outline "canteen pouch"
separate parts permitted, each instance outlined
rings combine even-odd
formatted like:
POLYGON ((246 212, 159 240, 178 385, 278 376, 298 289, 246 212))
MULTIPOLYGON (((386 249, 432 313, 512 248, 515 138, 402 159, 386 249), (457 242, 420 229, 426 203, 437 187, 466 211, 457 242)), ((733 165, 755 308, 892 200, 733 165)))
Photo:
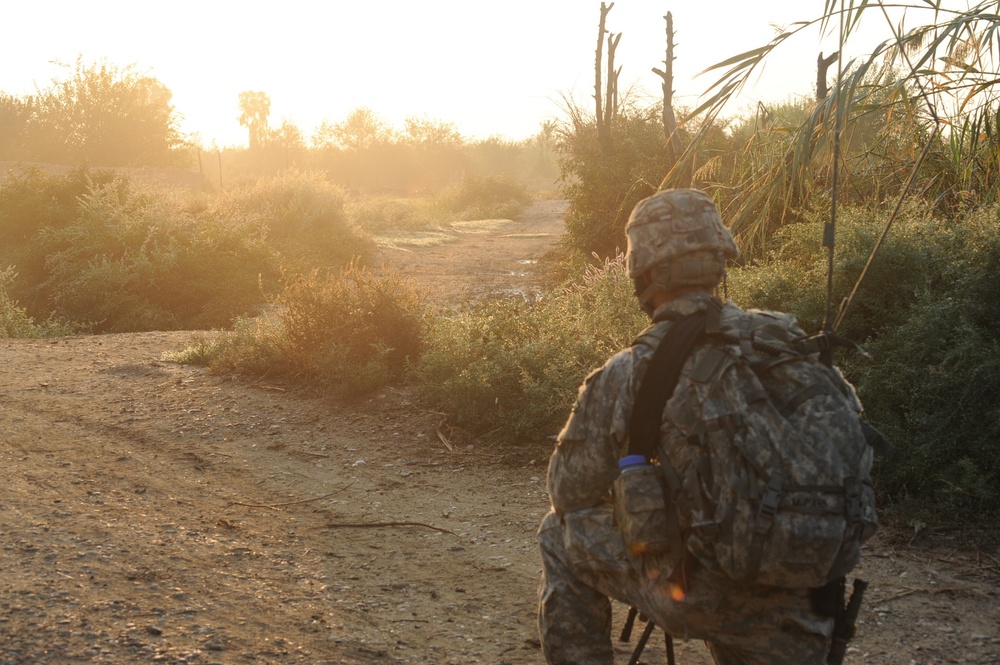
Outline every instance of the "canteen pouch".
POLYGON ((649 464, 630 468, 619 475, 613 485, 615 521, 620 531, 627 550, 634 555, 667 553, 671 550, 673 538, 678 531, 676 520, 669 518, 658 468, 649 464))

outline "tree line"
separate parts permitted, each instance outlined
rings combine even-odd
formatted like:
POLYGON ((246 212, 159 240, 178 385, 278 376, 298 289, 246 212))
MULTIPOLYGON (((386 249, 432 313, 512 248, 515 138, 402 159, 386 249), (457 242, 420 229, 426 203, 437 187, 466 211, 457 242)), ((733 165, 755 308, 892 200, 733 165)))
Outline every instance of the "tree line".
POLYGON ((557 175, 551 125, 543 126, 537 136, 527 141, 511 141, 498 137, 472 141, 465 139, 451 122, 414 116, 406 119, 401 129, 393 128, 368 107, 358 107, 340 122, 323 121, 309 137, 288 119, 273 127, 270 116, 271 100, 266 91, 243 91, 234 102, 234 119, 248 131, 248 148, 206 148, 180 131, 177 109, 172 104, 172 92, 157 79, 138 70, 135 65, 119 66, 107 63, 87 63, 80 58, 72 65, 66 65, 67 75, 30 95, 18 96, 0 92, 0 161, 33 162, 92 167, 176 167, 200 170, 208 185, 223 186, 229 181, 275 175, 290 168, 324 171, 329 179, 352 188, 409 193, 435 191, 467 175, 506 174, 551 187, 557 175))
POLYGON ((176 166, 188 157, 178 149, 185 145, 185 140, 179 129, 171 91, 155 78, 140 72, 133 66, 121 67, 105 63, 87 64, 79 57, 75 64, 68 67, 70 75, 31 95, 20 97, 0 92, 0 160, 31 161, 76 165, 87 163, 104 166, 136 165, 149 166, 176 166))

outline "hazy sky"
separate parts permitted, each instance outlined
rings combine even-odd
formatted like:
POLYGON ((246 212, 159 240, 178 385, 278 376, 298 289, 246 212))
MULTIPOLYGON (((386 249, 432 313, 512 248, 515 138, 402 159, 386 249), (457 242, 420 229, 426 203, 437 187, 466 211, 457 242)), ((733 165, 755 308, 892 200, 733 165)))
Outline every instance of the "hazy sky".
MULTIPOLYGON (((238 94, 245 90, 263 91, 271 97, 271 126, 288 118, 309 138, 321 121, 339 122, 357 107, 368 106, 397 129, 409 115, 452 122, 467 139, 498 135, 518 140, 535 134, 543 120, 562 117, 561 96, 568 95, 589 109, 600 2, 591 0, 290 0, 275 1, 161 0, 42 0, 5 3, 5 36, 0 42, 0 91, 23 96, 70 73, 52 61, 72 64, 81 55, 87 64, 103 61, 119 66, 134 65, 171 89, 183 132, 198 134, 204 146, 246 145, 246 130, 238 125, 238 94)), ((608 29, 623 33, 616 60, 622 66, 621 87, 634 86, 652 101, 659 97, 660 78, 651 72, 665 57, 665 12, 672 12, 676 34, 675 86, 679 104, 692 105, 712 80, 710 75, 694 78, 705 67, 747 49, 765 44, 775 33, 775 27, 820 15, 824 0, 617 0, 608 17, 608 29)), ((777 53, 758 83, 739 103, 746 109, 757 99, 782 99, 790 95, 812 95, 817 54, 836 50, 836 38, 811 31, 777 53)))

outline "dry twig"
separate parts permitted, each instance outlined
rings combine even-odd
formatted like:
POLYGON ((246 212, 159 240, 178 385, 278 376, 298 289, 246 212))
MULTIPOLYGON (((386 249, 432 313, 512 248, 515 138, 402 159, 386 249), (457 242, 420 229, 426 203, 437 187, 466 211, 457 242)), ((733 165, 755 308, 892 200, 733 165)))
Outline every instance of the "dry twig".
POLYGON ((368 528, 381 527, 404 526, 418 526, 457 536, 454 532, 446 529, 423 523, 407 521, 394 521, 392 522, 334 522, 326 524, 324 528, 368 528))
POLYGON ((252 504, 234 501, 228 503, 227 505, 236 505, 253 508, 267 508, 276 510, 280 507, 307 503, 324 499, 339 493, 349 488, 352 484, 318 497, 275 504, 252 504))
POLYGON ((436 433, 438 437, 450 452, 453 452, 453 448, 451 444, 447 438, 442 431, 442 428, 446 422, 446 418, 443 418, 439 423, 436 429, 436 433))
POLYGON ((902 591, 883 599, 878 599, 875 604, 884 604, 897 600, 915 593, 929 593, 933 595, 950 592, 972 592, 970 593, 985 595, 982 591, 971 586, 969 587, 952 587, 930 588, 906 588, 902 591))

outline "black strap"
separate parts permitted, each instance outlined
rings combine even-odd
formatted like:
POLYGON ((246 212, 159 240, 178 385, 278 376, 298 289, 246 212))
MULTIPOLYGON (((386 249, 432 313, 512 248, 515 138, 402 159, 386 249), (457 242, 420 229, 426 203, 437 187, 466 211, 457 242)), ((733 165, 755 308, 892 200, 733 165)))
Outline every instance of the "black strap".
MULTIPOLYGON (((859 614, 863 596, 868 584, 865 580, 855 579, 851 595, 848 601, 844 604, 844 591, 841 592, 841 597, 834 620, 834 627, 830 650, 827 657, 827 664, 832 665, 841 665, 845 657, 848 644, 855 634, 857 618, 859 614)), ((838 583, 843 590, 846 584, 842 578, 838 583)))
POLYGON ((705 337, 706 311, 700 311, 684 317, 673 323, 653 354, 636 396, 630 423, 629 454, 642 454, 648 458, 655 457, 663 410, 674 391, 684 364, 695 347, 705 337))

